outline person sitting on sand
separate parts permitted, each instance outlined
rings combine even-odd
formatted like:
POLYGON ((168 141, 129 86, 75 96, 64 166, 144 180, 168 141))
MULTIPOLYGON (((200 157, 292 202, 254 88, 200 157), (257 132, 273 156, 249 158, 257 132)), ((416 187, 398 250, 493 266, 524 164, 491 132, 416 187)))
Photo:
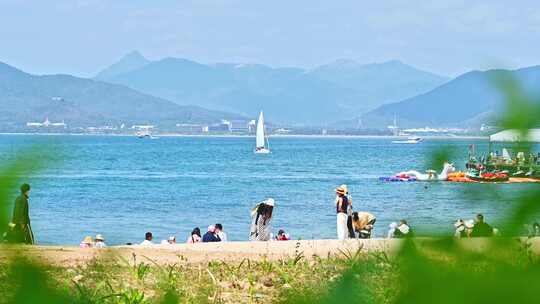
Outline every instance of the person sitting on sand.
POLYGON ((410 227, 406 220, 402 219, 399 223, 394 233, 394 237, 397 238, 401 238, 412 237, 413 235, 412 229, 410 227))
POLYGON ((471 237, 489 237, 493 236, 494 232, 494 229, 488 224, 484 221, 484 218, 482 214, 477 214, 476 219, 476 221, 473 228, 472 227, 471 237))
POLYGON ((210 225, 207 230, 207 232, 203 235, 202 240, 202 242, 219 242, 221 241, 215 232, 215 230, 216 230, 214 225, 210 225))
POLYGON ((355 230, 355 231, 359 233, 359 238, 370 238, 372 230, 376 221, 376 217, 372 214, 368 212, 353 212, 353 226, 355 230))
POLYGON ((195 227, 192 231, 190 236, 188 238, 186 242, 189 243, 198 243, 202 241, 200 229, 199 227, 195 227))
POLYGON ((166 240, 162 240, 161 244, 164 245, 171 245, 176 244, 176 237, 174 236, 168 236, 170 237, 166 240))
POLYGON ((153 236, 151 232, 146 232, 145 235, 145 240, 139 244, 144 246, 153 245, 152 239, 153 241, 153 236))
POLYGON ((454 224, 455 230, 454 237, 461 238, 463 238, 470 237, 472 230, 474 226, 474 222, 473 220, 469 220, 465 221, 462 219, 458 219, 454 224))
POLYGON ((216 223, 215 226, 215 232, 222 242, 226 242, 227 240, 227 234, 223 231, 223 227, 222 224, 218 223, 216 223))
POLYGON ((349 203, 347 195, 347 189, 342 186, 335 189, 336 195, 336 199, 335 203, 336 207, 336 221, 337 239, 342 240, 346 239, 348 235, 347 221, 348 215, 347 217, 348 207, 349 203))
POLYGON ((281 228, 278 232, 276 239, 276 240, 281 241, 286 241, 290 240, 290 238, 289 234, 285 233, 286 232, 282 229, 281 228))
POLYGON ((536 222, 534 224, 533 222, 532 229, 532 236, 540 236, 540 223, 536 222))
POLYGON ((105 248, 106 246, 104 238, 101 234, 97 234, 95 237, 94 247, 97 248, 105 248))
POLYGON ((80 248, 92 248, 94 243, 92 238, 91 236, 87 236, 81 241, 80 246, 80 248))
POLYGON ((252 219, 250 229, 250 234, 249 239, 252 241, 268 241, 272 239, 271 226, 271 222, 273 214, 273 210, 275 203, 274 199, 268 197, 268 199, 257 204, 252 210, 251 215, 252 219))

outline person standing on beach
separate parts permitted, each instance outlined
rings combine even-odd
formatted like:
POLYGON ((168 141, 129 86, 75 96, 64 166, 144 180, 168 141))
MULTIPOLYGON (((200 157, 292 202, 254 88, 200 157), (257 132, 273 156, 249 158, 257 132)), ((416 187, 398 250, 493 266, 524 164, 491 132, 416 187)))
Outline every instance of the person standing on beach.
POLYGON ((270 198, 262 202, 258 203, 252 211, 251 215, 252 219, 249 237, 250 241, 267 241, 271 240, 272 236, 271 222, 275 203, 274 199, 270 198))
POLYGON ((15 201, 12 220, 9 225, 10 230, 8 240, 13 243, 34 244, 34 237, 30 222, 29 213, 29 200, 30 184, 24 183, 20 188, 21 194, 17 197, 15 201))
POLYGON ((343 240, 347 238, 348 234, 347 220, 348 218, 347 214, 348 208, 349 203, 347 195, 347 189, 341 186, 336 189, 336 204, 337 222, 336 220, 337 228, 337 237, 339 240, 343 240))

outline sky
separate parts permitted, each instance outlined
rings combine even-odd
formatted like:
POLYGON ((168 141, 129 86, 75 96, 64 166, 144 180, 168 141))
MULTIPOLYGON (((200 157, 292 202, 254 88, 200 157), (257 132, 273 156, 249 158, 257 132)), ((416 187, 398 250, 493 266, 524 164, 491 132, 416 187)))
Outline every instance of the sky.
POLYGON ((494 67, 515 68, 540 64, 540 0, 513 1, 493 0, 421 0, 409 1, 387 0, 371 1, 351 0, 347 1, 291 0, 258 1, 218 0, 26 0, 0 0, 0 61, 34 74, 66 73, 86 77, 91 77, 130 51, 138 50, 146 57, 153 60, 169 57, 180 57, 204 63, 220 62, 257 63, 278 67, 289 66, 310 68, 339 59, 349 59, 364 63, 398 60, 422 69, 443 75, 456 76, 471 70, 483 70, 494 67))

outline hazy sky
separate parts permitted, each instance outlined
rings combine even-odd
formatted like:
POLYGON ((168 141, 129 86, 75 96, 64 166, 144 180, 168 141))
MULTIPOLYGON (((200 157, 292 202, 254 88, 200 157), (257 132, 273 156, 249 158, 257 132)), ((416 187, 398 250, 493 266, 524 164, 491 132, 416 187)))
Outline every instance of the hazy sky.
POLYGON ((151 60, 169 56, 187 58, 202 62, 215 62, 219 61, 261 63, 273 66, 292 66, 311 67, 341 58, 353 59, 362 63, 368 63, 396 59, 429 71, 454 76, 472 69, 484 69, 495 66, 518 67, 540 64, 540 1, 464 0, 388 1, 290 0, 256 1, 216 0, 212 1, 154 0, 0 0, 0 60, 33 73, 69 73, 82 76, 91 76, 132 50, 139 50, 151 60))

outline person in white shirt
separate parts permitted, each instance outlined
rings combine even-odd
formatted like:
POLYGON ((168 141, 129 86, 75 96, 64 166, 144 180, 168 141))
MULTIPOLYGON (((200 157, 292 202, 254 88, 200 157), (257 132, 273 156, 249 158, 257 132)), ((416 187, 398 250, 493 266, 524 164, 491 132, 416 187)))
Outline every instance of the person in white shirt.
POLYGON ((101 234, 97 234, 95 237, 95 241, 94 246, 96 248, 105 248, 106 246, 104 238, 101 234))
POLYGON ((141 245, 153 245, 152 238, 153 240, 153 236, 151 232, 147 232, 145 235, 145 239, 144 241, 139 244, 141 245))
POLYGON ((220 223, 216 223, 218 224, 215 224, 215 235, 216 233, 222 242, 226 242, 227 240, 227 234, 223 231, 223 227, 220 223))

